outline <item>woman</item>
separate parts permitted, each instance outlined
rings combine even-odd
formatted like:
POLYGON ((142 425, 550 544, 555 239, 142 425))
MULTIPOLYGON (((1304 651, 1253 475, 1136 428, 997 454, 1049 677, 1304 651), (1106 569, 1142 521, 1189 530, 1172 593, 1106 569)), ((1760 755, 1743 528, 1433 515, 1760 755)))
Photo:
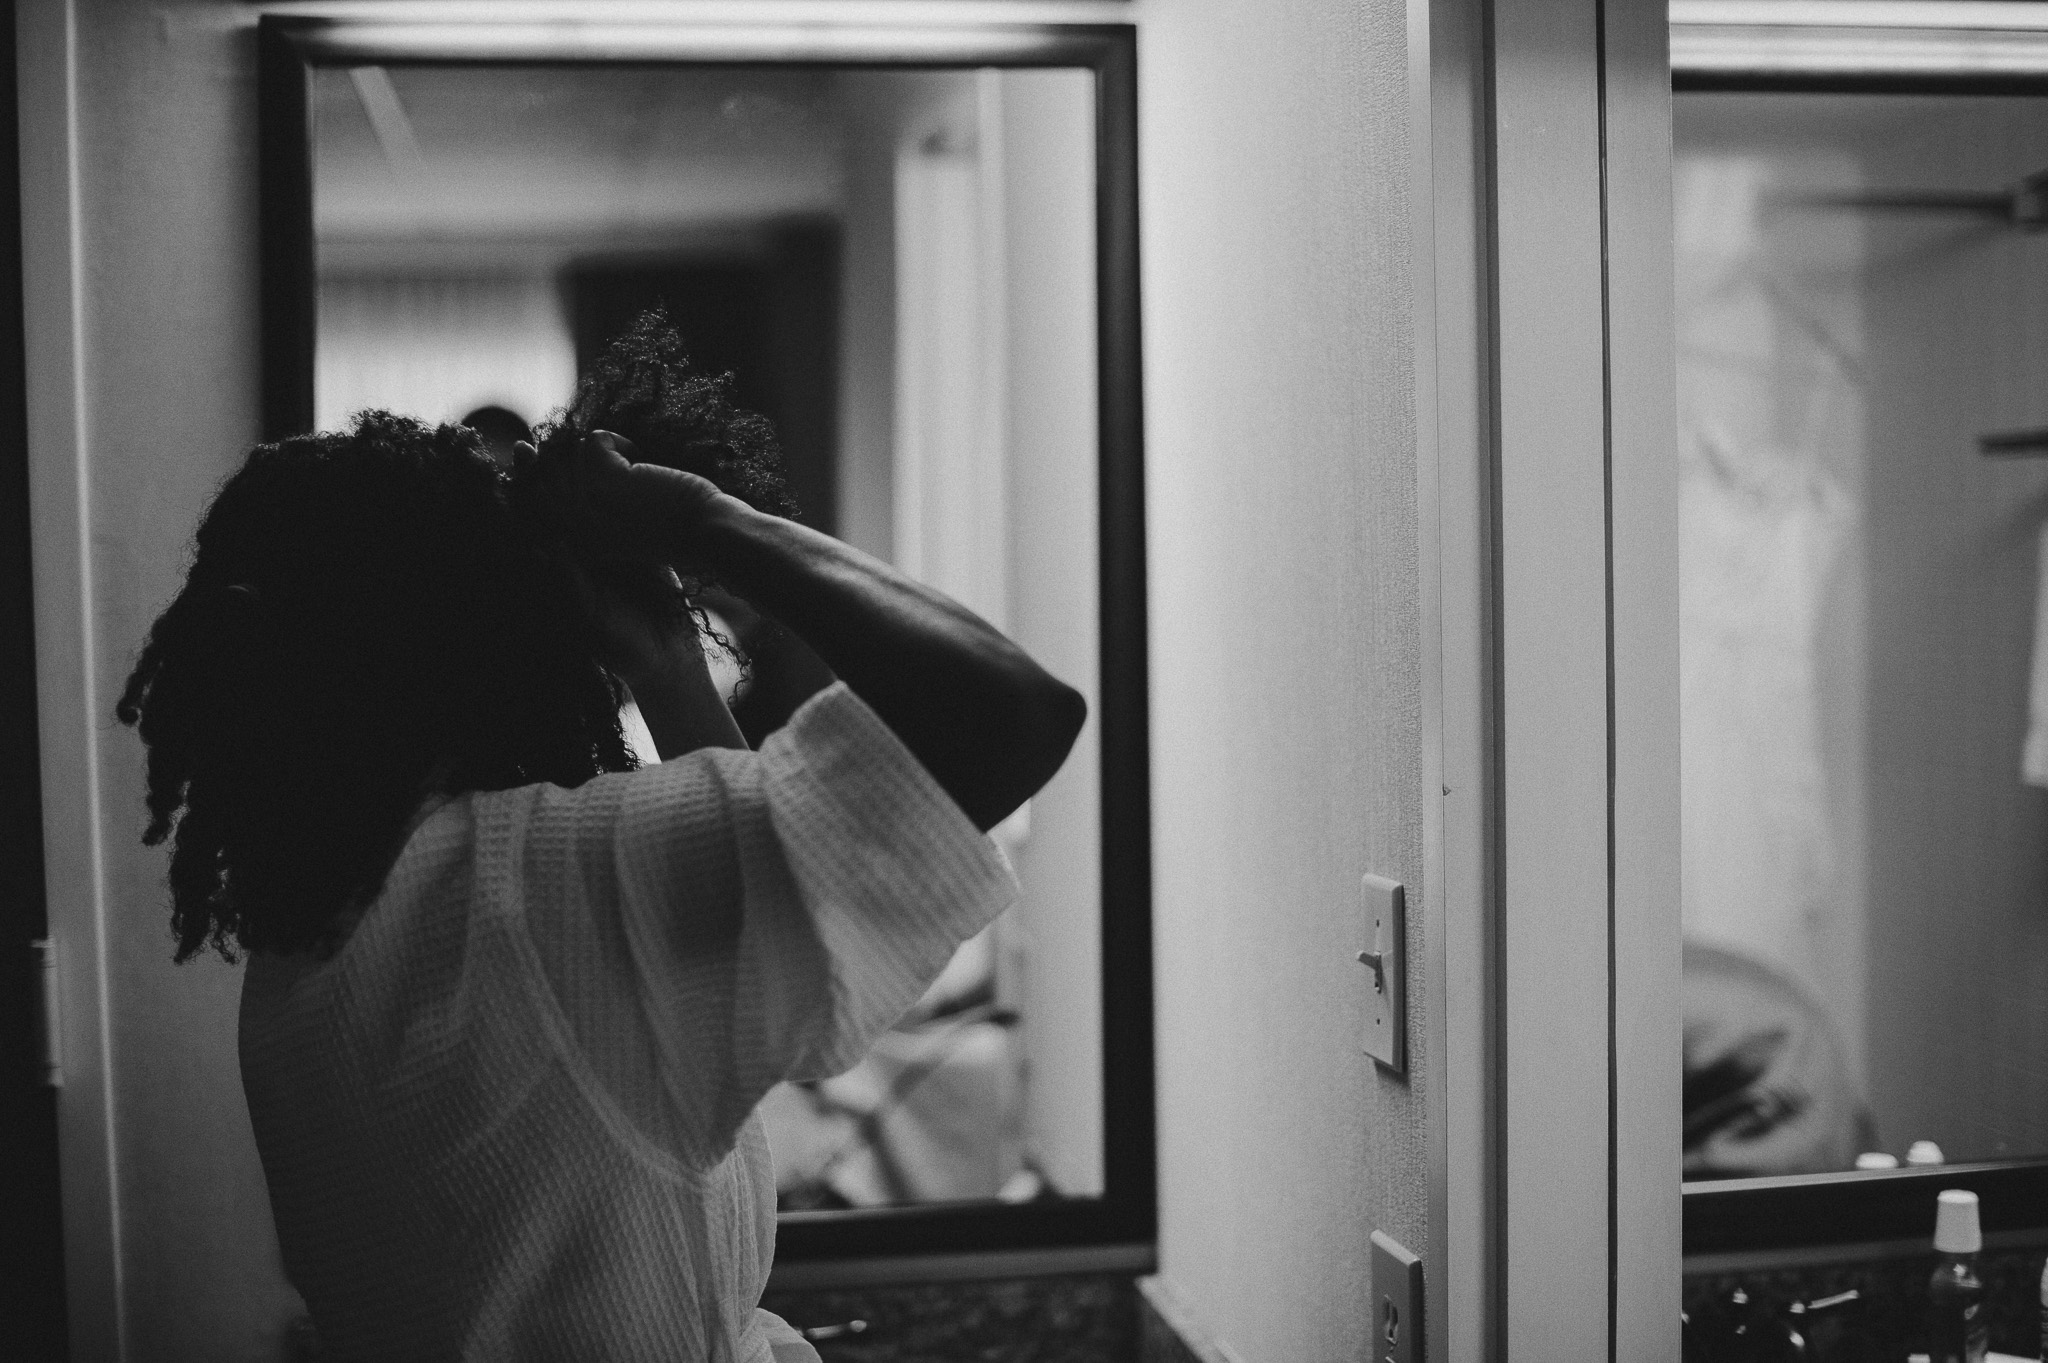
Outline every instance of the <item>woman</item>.
POLYGON ((1083 722, 1082 699, 964 609, 830 538, 753 507, 677 464, 717 470, 760 442, 717 385, 669 365, 657 377, 648 462, 624 436, 578 429, 576 412, 501 475, 470 432, 366 413, 351 430, 260 446, 206 512, 186 586, 157 623, 119 711, 149 745, 151 842, 176 832, 171 874, 180 960, 205 947, 249 954, 239 1030, 244 1084, 289 1276, 305 1297, 327 1359, 815 1359, 798 1335, 756 1306, 773 1254, 774 1182, 753 1106, 773 1084, 843 1071, 1015 892, 1009 870, 984 834, 1054 773, 1083 722), (672 568, 740 595, 799 635, 841 679, 750 752, 715 688, 672 568), (624 682, 664 761, 635 771, 617 720, 624 682))

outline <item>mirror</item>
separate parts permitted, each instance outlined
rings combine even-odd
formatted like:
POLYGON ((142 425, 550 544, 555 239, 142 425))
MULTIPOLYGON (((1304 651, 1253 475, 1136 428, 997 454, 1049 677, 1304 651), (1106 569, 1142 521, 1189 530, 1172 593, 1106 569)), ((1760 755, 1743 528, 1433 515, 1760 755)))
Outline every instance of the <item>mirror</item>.
MULTIPOLYGON (((768 61, 681 28, 612 51, 573 27, 551 41, 482 25, 461 33, 266 21, 266 345, 273 430, 335 426, 367 406, 473 426, 504 450, 568 399, 582 365, 648 307, 663 306, 701 369, 730 374, 736 399, 774 422, 802 517, 967 603, 1089 696, 1090 723, 1055 781, 996 832, 1025 886, 1021 902, 958 954, 921 1004, 846 1076, 776 1089, 762 1108, 778 1172, 783 1260, 827 1254, 1150 1240, 1151 1179, 1141 554, 1132 241, 1127 223, 1128 30, 1048 28, 956 37, 953 61, 878 64, 858 33, 819 30, 803 58, 768 61)), ((726 673, 742 728, 756 743, 829 678, 803 647, 727 597, 710 604, 740 652, 726 673)))
POLYGON ((1796 1113, 1688 1094, 1689 1176, 1819 1172, 1896 1159, 1988 1160, 2048 1152, 2048 673, 2032 682, 2042 587, 2041 529, 2048 524, 2048 236, 2013 214, 2012 188, 2048 165, 2048 98, 1836 95, 1682 95, 1674 111, 1679 319, 1683 876, 1689 1085, 1725 1085, 1744 1069, 1796 1113))
POLYGON ((1677 309, 1687 1254, 1692 1255, 1926 1237, 1936 1185, 1978 1189, 1991 1232, 2048 1225, 2048 570, 2048 236, 2032 178, 2048 168, 2048 48, 2037 34, 1900 28, 1876 6, 1847 5, 1810 32, 1750 21, 1729 7, 1695 3, 1674 14, 1674 209, 1677 309), (1894 25, 1880 51, 1869 25, 1894 25))

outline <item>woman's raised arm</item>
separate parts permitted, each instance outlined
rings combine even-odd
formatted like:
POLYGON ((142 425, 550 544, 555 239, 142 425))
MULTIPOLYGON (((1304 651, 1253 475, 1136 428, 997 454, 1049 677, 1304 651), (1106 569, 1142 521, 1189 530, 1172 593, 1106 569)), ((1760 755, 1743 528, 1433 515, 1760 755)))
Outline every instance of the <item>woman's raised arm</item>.
POLYGON ((571 460, 550 471, 588 548, 610 555, 653 558, 714 579, 799 635, 893 731, 976 825, 986 831, 1023 803, 1057 771, 1085 720, 1085 700, 974 613, 862 552, 800 524, 756 511, 701 477, 655 464, 632 462, 633 448, 624 438, 601 432, 584 441, 571 460))

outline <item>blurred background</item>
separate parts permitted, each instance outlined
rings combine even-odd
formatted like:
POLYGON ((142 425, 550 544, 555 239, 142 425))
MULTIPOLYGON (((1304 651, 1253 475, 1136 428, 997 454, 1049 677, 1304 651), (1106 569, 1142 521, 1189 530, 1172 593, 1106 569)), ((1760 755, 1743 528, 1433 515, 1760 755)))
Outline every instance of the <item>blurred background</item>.
POLYGON ((1681 494, 1681 724, 1687 1175, 1702 1178, 2048 1154, 2048 540, 2048 223, 2031 180, 2048 168, 2048 99, 2016 96, 1681 94, 1674 103, 1681 494))
MULTIPOLYGON (((700 368, 732 374, 737 400, 775 422, 803 519, 954 595, 1097 701, 1095 114, 1091 73, 1078 70, 868 71, 709 67, 402 67, 317 70, 314 101, 318 311, 315 412, 323 430, 370 406, 474 426, 502 450, 569 398, 581 366, 648 306, 665 306, 700 368)), ((961 951, 921 1005, 848 1076, 777 1090, 764 1106, 784 1210, 1100 1195, 1102 1184, 1099 746, 1093 719, 1060 775, 997 833, 1025 885, 1021 903, 961 951)), ((827 678, 802 646, 728 597, 712 604, 752 660, 748 676, 731 672, 742 727, 757 743, 827 678)))

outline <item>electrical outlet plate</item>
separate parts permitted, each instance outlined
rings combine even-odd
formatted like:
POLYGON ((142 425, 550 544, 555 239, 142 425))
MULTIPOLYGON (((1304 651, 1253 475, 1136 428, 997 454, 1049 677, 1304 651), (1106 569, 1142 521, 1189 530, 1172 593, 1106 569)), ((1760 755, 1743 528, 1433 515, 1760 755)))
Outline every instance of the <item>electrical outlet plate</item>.
POLYGON ((1401 883, 1369 873, 1363 877, 1364 922, 1370 943, 1361 958, 1366 996, 1364 1049, 1382 1066, 1396 1074, 1406 1073, 1405 1034, 1405 894, 1401 883))
POLYGON ((1373 1311, 1371 1343, 1371 1363, 1423 1363, 1423 1268, 1421 1259, 1378 1230, 1371 1233, 1373 1311))

